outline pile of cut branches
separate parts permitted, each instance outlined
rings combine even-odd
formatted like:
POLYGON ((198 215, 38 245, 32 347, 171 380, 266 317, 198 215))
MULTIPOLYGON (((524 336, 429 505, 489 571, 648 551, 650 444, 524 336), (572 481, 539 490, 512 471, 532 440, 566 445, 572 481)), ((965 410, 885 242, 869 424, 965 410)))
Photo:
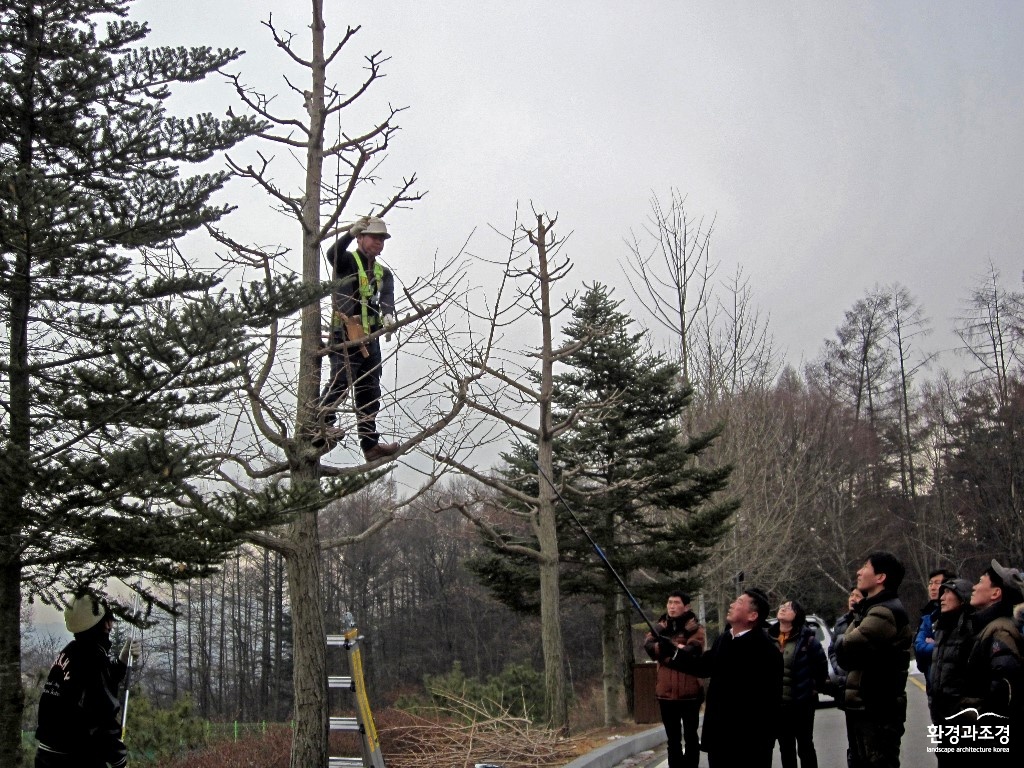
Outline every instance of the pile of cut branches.
POLYGON ((508 768, 545 768, 565 765, 577 756, 579 745, 551 730, 537 727, 527 719, 510 715, 507 710, 491 701, 486 708, 449 692, 440 693, 433 691, 435 699, 443 695, 443 703, 425 712, 392 711, 379 729, 386 762, 389 768, 472 768, 477 764, 493 764, 508 768))

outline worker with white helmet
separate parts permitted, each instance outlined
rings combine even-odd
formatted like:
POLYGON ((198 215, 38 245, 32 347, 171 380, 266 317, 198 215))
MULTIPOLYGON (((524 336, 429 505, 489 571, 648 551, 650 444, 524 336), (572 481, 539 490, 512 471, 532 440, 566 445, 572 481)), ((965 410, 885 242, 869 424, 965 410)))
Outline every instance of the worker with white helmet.
POLYGON ((394 280, 390 270, 379 258, 390 235, 383 220, 377 217, 366 216, 352 224, 346 236, 331 246, 326 255, 333 268, 333 279, 340 282, 333 296, 332 333, 330 379, 321 397, 321 420, 313 444, 334 445, 344 436, 344 431, 335 425, 337 407, 345 399, 350 383, 353 388, 360 446, 368 462, 395 455, 399 444, 383 442, 376 426, 376 416, 380 407, 380 383, 382 359, 379 337, 369 338, 356 345, 348 344, 393 327, 395 319, 394 280), (345 249, 354 238, 358 247, 353 253, 345 249))
POLYGON ((108 765, 119 768, 127 765, 127 751, 123 742, 121 724, 118 719, 120 704, 118 688, 127 673, 129 656, 137 658, 141 649, 141 640, 135 639, 126 642, 117 660, 110 659, 111 633, 115 620, 106 602, 91 594, 82 594, 75 598, 64 613, 66 627, 75 637, 58 655, 50 671, 39 701, 35 768, 100 768, 108 765))

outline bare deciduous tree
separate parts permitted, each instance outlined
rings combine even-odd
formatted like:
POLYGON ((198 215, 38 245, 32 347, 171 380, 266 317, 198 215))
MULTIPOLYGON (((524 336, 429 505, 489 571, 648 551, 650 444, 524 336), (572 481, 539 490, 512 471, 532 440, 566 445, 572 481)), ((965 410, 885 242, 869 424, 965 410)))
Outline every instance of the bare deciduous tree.
MULTIPOLYGON (((328 541, 321 539, 320 512, 330 502, 366 485, 384 472, 382 459, 370 464, 340 465, 327 460, 330 445, 316 444, 322 361, 329 349, 322 340, 324 326, 319 303, 312 303, 301 310, 297 336, 281 325, 274 325, 262 350, 264 357, 250 366, 244 395, 247 408, 236 413, 221 479, 238 490, 252 490, 251 503, 288 509, 291 520, 285 527, 250 536, 250 540, 285 559, 292 625, 295 725, 291 759, 293 768, 327 764, 327 677, 321 553, 325 547, 344 546, 372 537, 391 521, 402 499, 379 509, 364 530, 328 541)), ((381 217, 419 199, 415 175, 406 178, 381 200, 367 201, 396 131, 400 108, 388 107, 382 120, 354 130, 344 126, 358 101, 381 79, 387 58, 378 51, 365 56, 362 79, 344 88, 328 82, 328 69, 348 52, 360 28, 349 26, 334 47, 327 48, 323 0, 312 0, 309 44, 278 27, 271 18, 265 24, 279 50, 309 81, 302 87, 285 77, 290 102, 246 86, 238 74, 231 79, 246 109, 270 126, 259 135, 267 145, 294 157, 303 177, 296 191, 288 191, 288 172, 282 173, 271 153, 261 149, 249 162, 232 156, 231 169, 267 194, 276 210, 296 222, 301 240, 301 268, 296 272, 303 284, 328 290, 321 278, 321 246, 344 228, 343 214, 357 206, 381 217), (326 138, 335 121, 339 126, 337 139, 326 138), (326 163, 335 162, 333 185, 326 163)), ((451 424, 461 409, 464 384, 447 378, 435 356, 414 386, 420 416, 400 434, 402 455, 451 424)), ((438 306, 451 300, 455 260, 437 267, 432 275, 404 287, 405 315, 390 332, 399 334, 400 347, 431 350, 437 342, 429 323, 438 306)), ((228 261, 265 277, 290 270, 286 248, 269 249, 238 243, 216 232, 229 251, 228 261)))
POLYGON ((698 329, 700 317, 710 302, 711 282, 718 265, 710 257, 710 243, 714 219, 705 227, 703 218, 696 220, 687 216, 686 199, 673 188, 666 208, 656 196, 652 196, 650 221, 644 229, 654 240, 653 248, 634 234, 627 243, 632 255, 621 265, 631 289, 657 322, 669 331, 678 347, 678 357, 684 382, 690 382, 694 346, 699 343, 698 329))
POLYGON ((976 365, 971 371, 972 377, 990 386, 1000 406, 1007 404, 1011 373, 1015 367, 1019 370, 1024 360, 1024 334, 1020 331, 1024 325, 1024 292, 1006 290, 999 271, 990 261, 987 273, 977 281, 970 293, 962 314, 957 323, 956 332, 963 345, 959 351, 976 365))
POLYGON ((565 240, 554 233, 556 219, 537 213, 534 227, 514 227, 500 291, 484 316, 487 322, 486 336, 477 346, 469 363, 480 375, 466 398, 468 408, 489 420, 493 419, 525 437, 535 445, 537 473, 530 478, 507 479, 480 469, 472 463, 472 456, 456 444, 438 453, 438 460, 497 491, 510 501, 503 509, 509 514, 527 520, 537 542, 537 549, 507 540, 485 513, 482 504, 461 504, 457 506, 496 546, 529 558, 536 562, 540 579, 541 630, 544 661, 547 716, 551 726, 562 731, 569 727, 559 591, 559 556, 555 503, 553 441, 572 425, 573 415, 558 423, 553 422, 553 370, 556 363, 580 347, 577 343, 555 349, 553 321, 569 304, 568 300, 556 308, 552 287, 570 271, 569 260, 558 260, 558 253, 565 240), (536 317, 540 324, 540 344, 530 351, 504 349, 502 333, 527 317, 536 317), (536 413, 537 426, 530 425, 521 414, 526 410, 536 413), (524 356, 534 367, 521 368, 524 356))

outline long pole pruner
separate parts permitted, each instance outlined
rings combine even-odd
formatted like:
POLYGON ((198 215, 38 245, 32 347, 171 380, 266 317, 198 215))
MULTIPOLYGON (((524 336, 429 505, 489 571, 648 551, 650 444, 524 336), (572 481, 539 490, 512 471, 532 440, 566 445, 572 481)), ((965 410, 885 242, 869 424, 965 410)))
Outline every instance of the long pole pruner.
MULTIPOLYGON (((536 469, 539 477, 545 481, 552 490, 560 503, 591 545, 594 551, 614 580, 626 596, 635 610, 648 626, 652 635, 661 643, 672 644, 671 640, 662 634, 660 628, 651 621, 623 579, 616 570, 605 553, 588 531, 564 497, 556 484, 541 467, 537 459, 531 456, 531 462, 536 469)), ((508 427, 510 433, 524 451, 528 451, 527 446, 519 435, 512 428, 508 427)))
POLYGON ((579 528, 594 550, 598 557, 630 601, 633 607, 648 626, 655 637, 661 637, 661 631, 650 619, 640 605, 638 601, 614 567, 602 549, 590 534, 565 499, 556 485, 541 468, 538 462, 534 458, 533 463, 540 477, 544 479, 552 490, 562 506, 579 528))
POLYGON ((132 653, 131 645, 135 639, 136 626, 134 622, 138 620, 141 612, 141 600, 138 592, 133 592, 131 614, 129 625, 127 669, 124 679, 124 696, 121 715, 121 740, 125 736, 132 671, 134 657, 132 653))

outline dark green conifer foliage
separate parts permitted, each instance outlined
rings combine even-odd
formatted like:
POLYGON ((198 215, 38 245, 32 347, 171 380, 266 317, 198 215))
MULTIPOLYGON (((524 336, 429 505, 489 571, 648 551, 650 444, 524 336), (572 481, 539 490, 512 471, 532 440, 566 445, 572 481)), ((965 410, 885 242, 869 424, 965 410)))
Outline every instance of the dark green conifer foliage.
MULTIPOLYGON (((580 414, 577 425, 556 444, 557 483, 566 501, 634 593, 657 610, 671 588, 698 589, 691 575, 728 529, 729 519, 739 503, 723 496, 731 468, 703 466, 697 460, 718 433, 709 432, 686 439, 680 433, 681 416, 691 400, 691 391, 680 383, 679 368, 650 350, 646 331, 633 331, 631 318, 622 312, 606 287, 596 283, 582 297, 564 333, 567 343, 591 339, 565 360, 568 369, 557 376, 555 397, 563 418, 576 409, 580 414), (642 568, 644 579, 632 579, 642 568)), ((602 602, 620 589, 564 508, 559 510, 559 544, 563 567, 561 586, 567 594, 585 595, 602 602)), ((516 558, 496 552, 471 564, 500 600, 519 610, 534 610, 536 581, 516 558)), ((507 479, 534 474, 529 448, 519 448, 505 455, 507 479)))
POLYGON ((180 236, 221 219, 231 207, 210 202, 228 178, 224 172, 185 175, 190 164, 205 161, 263 128, 251 118, 173 117, 164 111, 172 86, 200 80, 238 58, 240 50, 141 48, 147 26, 127 20, 128 0, 8 0, 0 11, 0 488, 0 766, 19 765, 21 707, 19 613, 22 595, 52 597, 70 586, 116 576, 134 580, 144 573, 167 577, 194 576, 210 570, 243 530, 275 520, 272 509, 296 504, 285 489, 268 489, 264 504, 205 492, 200 480, 215 468, 198 430, 216 418, 213 406, 235 387, 250 348, 246 333, 315 298, 293 281, 255 284, 232 295, 218 286, 221 277, 194 269, 185 258, 155 262, 180 236))

